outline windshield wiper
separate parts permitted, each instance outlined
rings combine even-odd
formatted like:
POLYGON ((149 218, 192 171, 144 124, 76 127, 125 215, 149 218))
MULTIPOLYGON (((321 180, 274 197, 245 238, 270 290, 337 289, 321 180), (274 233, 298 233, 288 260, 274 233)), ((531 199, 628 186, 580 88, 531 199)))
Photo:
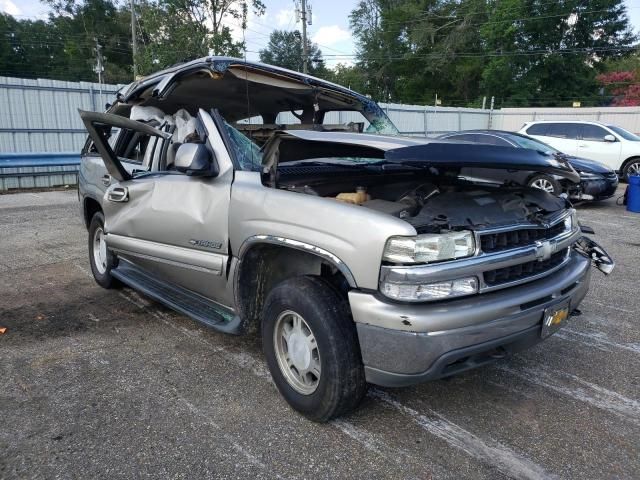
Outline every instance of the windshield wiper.
POLYGON ((326 166, 350 168, 356 167, 361 168, 365 164, 346 161, 326 161, 294 160, 296 161, 284 162, 279 165, 282 166, 290 167, 309 166, 326 166))
POLYGON ((381 170, 386 171, 392 170, 396 171, 401 170, 412 170, 412 171, 425 169, 425 165, 416 165, 412 164, 404 163, 400 161, 380 160, 381 161, 371 162, 366 164, 366 167, 369 169, 381 170))

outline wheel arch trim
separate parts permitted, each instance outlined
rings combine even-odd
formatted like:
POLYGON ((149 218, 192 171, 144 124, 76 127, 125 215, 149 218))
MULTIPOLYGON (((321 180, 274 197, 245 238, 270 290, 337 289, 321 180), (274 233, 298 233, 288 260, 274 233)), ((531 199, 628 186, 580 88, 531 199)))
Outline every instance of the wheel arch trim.
POLYGON ((306 252, 321 258, 336 267, 343 275, 351 288, 357 288, 355 278, 346 264, 339 257, 328 251, 320 247, 296 240, 278 236, 270 235, 255 235, 246 239, 239 248, 238 257, 241 261, 250 248, 259 244, 269 244, 287 247, 306 252))
POLYGON ((640 161, 640 155, 634 155, 625 159, 622 163, 620 168, 620 172, 623 172, 630 163, 633 163, 634 160, 640 161))

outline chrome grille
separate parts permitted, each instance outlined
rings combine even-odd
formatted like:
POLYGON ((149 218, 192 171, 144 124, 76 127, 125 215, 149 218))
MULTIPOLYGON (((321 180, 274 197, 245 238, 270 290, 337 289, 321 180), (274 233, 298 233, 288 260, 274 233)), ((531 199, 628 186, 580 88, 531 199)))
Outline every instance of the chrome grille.
POLYGON ((559 235, 565 231, 565 226, 564 222, 560 222, 548 228, 529 228, 512 230, 503 232, 482 234, 480 236, 480 248, 483 253, 492 253, 516 248, 533 244, 535 241, 551 239, 559 235))
POLYGON ((562 264, 567 257, 568 249, 564 249, 551 255, 547 260, 536 260, 498 269, 485 271, 483 274, 485 284, 491 287, 509 283, 522 281, 529 277, 533 277, 553 269, 562 264))

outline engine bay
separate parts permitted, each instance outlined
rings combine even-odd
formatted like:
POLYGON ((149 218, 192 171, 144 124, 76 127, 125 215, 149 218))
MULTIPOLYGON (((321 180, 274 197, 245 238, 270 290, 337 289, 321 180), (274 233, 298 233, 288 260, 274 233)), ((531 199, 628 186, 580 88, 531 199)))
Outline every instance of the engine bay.
MULTIPOLYGON (((567 201, 538 189, 519 186, 510 186, 486 184, 480 185, 453 177, 422 175, 414 173, 409 174, 353 175, 325 176, 311 180, 306 174, 304 179, 288 175, 281 175, 277 188, 321 197, 370 209, 402 219, 412 225, 420 233, 438 233, 449 230, 476 229, 525 223, 542 223, 546 217, 567 207, 567 201)), ((309 167, 304 169, 309 173, 309 167)))

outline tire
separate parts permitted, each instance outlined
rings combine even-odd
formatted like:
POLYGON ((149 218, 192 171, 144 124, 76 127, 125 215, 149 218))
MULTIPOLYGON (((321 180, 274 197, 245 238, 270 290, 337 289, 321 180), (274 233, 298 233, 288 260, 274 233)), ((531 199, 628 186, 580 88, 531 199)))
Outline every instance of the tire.
POLYGON ((117 259, 114 254, 103 245, 103 250, 100 254, 99 249, 100 240, 99 236, 104 234, 104 215, 100 212, 96 212, 93 216, 90 223, 88 233, 88 243, 89 259, 93 276, 96 282, 102 287, 107 289, 116 287, 120 285, 117 279, 113 278, 110 271, 117 266, 117 259), (102 262, 99 261, 102 257, 102 262))
POLYGON ((346 300, 327 282, 318 277, 305 276, 292 278, 281 282, 269 293, 264 306, 262 324, 262 341, 267 363, 276 386, 290 406, 313 421, 324 422, 355 409, 365 395, 367 388, 355 325, 350 317, 346 300), (289 367, 286 363, 285 355, 290 359, 289 367), (288 330, 289 342, 284 339, 288 330), (303 320, 297 322, 296 316, 303 320), (305 368, 309 371, 302 375, 305 368))
POLYGON ((543 174, 537 174, 530 178, 527 184, 528 187, 540 189, 545 191, 556 196, 560 195, 562 192, 562 188, 559 182, 551 176, 543 174))
POLYGON ((623 180, 628 183, 630 174, 640 175, 640 157, 635 157, 637 158, 632 158, 627 161, 624 166, 622 172, 622 176, 621 174, 623 180))

